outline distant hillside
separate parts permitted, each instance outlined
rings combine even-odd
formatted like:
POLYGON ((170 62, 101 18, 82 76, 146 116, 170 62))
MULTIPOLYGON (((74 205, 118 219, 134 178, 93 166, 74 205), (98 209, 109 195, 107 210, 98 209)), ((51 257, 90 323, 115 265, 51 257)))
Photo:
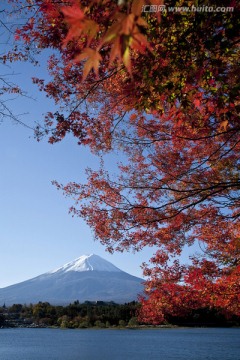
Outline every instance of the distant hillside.
POLYGON ((68 304, 76 300, 81 302, 88 301, 113 301, 117 303, 123 303, 137 300, 139 294, 143 292, 143 279, 135 277, 119 269, 111 263, 96 255, 92 254, 90 255, 84 255, 77 259, 57 269, 41 275, 32 279, 0 289, 0 304, 10 305, 16 303, 26 304, 35 303, 41 301, 53 304, 68 304))

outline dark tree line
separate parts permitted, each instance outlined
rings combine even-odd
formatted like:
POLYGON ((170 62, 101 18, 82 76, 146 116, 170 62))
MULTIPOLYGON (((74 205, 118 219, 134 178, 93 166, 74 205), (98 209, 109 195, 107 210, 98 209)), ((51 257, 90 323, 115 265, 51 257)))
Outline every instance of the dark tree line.
MULTIPOLYGON (((50 326, 64 328, 89 328, 93 327, 102 328, 120 327, 121 328, 128 327, 132 328, 144 325, 153 325, 150 323, 144 324, 139 321, 139 312, 141 305, 135 301, 123 304, 117 304, 113 302, 102 302, 104 301, 79 303, 79 300, 66 306, 58 306, 52 305, 47 302, 40 302, 36 304, 25 305, 19 304, 15 304, 9 307, 4 306, 0 308, 0 327, 48 327, 50 326)), ((173 316, 169 315, 165 322, 165 326, 239 326, 240 322, 240 318, 236 316, 230 318, 226 316, 217 309, 202 308, 191 311, 190 309, 188 314, 184 316, 173 316)))
POLYGON ((98 327, 109 327, 116 326, 125 327, 126 325, 133 326, 138 325, 137 318, 137 309, 139 308, 139 304, 135 302, 124 304, 116 304, 113 302, 107 303, 99 301, 95 303, 91 302, 79 303, 79 301, 75 301, 75 302, 66 306, 56 306, 52 305, 47 302, 40 302, 37 304, 23 305, 19 304, 15 304, 7 308, 6 307, 0 308, 0 326, 27 326, 31 324, 35 324, 41 326, 56 326, 64 328, 86 328, 95 326, 98 327))

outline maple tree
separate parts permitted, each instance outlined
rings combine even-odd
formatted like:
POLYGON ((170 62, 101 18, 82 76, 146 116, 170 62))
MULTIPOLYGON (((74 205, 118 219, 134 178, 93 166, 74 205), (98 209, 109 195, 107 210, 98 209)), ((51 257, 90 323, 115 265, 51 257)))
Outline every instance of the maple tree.
MULTIPOLYGON (((86 145, 102 159, 99 171, 88 170, 88 184, 70 183, 66 185, 55 184, 75 199, 76 203, 71 209, 74 214, 84 218, 95 232, 95 237, 111 251, 140 250, 146 246, 154 246, 158 249, 148 264, 144 264, 144 274, 149 277, 146 283, 146 297, 141 299, 142 305, 140 316, 147 322, 161 322, 169 315, 183 314, 193 309, 204 307, 213 307, 220 309, 228 315, 240 315, 239 299, 240 295, 239 230, 239 190, 240 186, 239 169, 239 69, 238 65, 239 47, 239 9, 235 1, 223 1, 221 6, 232 6, 234 11, 185 11, 143 12, 145 5, 162 5, 163 1, 82 1, 26 0, 27 7, 22 11, 31 11, 32 16, 16 33, 16 40, 23 40, 28 48, 34 43, 38 49, 52 48, 56 51, 49 59, 49 72, 53 79, 49 83, 35 77, 34 82, 59 106, 58 111, 46 115, 44 130, 37 128, 37 137, 48 134, 50 143, 61 141, 68 133, 72 133, 81 145, 86 145), (104 165, 104 155, 117 150, 123 154, 118 173, 113 175, 104 165), (197 243, 200 249, 191 256, 187 264, 182 264, 179 258, 186 247, 191 247, 197 243)), ((169 6, 197 5, 195 1, 164 2, 167 10, 169 6)), ((198 6, 204 6, 206 1, 198 1, 198 6)))

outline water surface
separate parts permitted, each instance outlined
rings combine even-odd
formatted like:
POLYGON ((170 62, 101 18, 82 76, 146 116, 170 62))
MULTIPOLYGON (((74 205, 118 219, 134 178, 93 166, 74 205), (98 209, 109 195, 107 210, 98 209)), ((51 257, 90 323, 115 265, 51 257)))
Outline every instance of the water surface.
POLYGON ((205 329, 203 328, 199 329, 193 328, 194 329, 124 330, 95 330, 91 329, 73 330, 47 329, 0 329, 0 360, 91 360, 95 359, 104 360, 162 360, 187 360, 240 360, 240 329, 218 328, 205 329))

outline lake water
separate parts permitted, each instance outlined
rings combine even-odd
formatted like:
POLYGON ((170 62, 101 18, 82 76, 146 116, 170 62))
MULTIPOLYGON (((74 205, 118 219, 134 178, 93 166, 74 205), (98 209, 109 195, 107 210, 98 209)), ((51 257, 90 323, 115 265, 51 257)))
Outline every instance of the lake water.
POLYGON ((218 328, 205 329, 194 328, 192 329, 181 329, 109 330, 94 330, 90 329, 76 330, 44 329, 0 329, 0 360, 91 360, 95 359, 104 360, 159 360, 163 359, 170 360, 240 360, 240 329, 218 328))

